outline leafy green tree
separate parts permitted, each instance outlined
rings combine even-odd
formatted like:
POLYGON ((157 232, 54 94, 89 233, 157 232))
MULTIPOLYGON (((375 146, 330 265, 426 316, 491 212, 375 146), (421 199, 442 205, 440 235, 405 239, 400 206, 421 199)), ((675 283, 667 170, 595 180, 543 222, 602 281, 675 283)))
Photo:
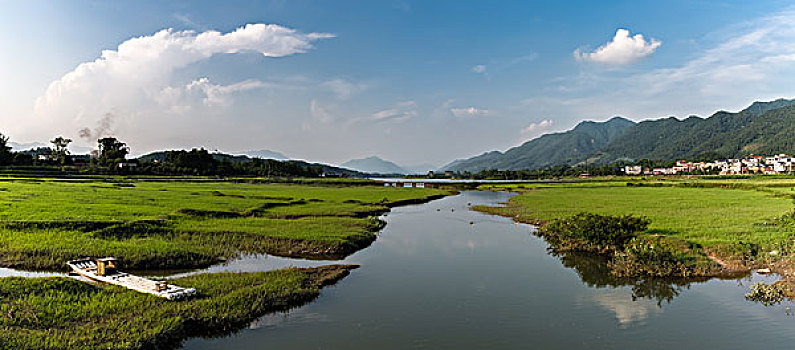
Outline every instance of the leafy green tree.
POLYGON ((205 149, 195 149, 195 148, 190 151, 179 150, 167 152, 164 161, 165 163, 174 168, 178 168, 189 169, 192 174, 202 175, 215 173, 218 167, 220 162, 214 159, 212 155, 205 149))
POLYGON ((67 164, 69 159, 68 154, 69 156, 68 145, 73 141, 70 139, 60 136, 50 141, 54 145, 53 154, 54 158, 62 165, 67 164))
POLYGON ((8 137, 0 133, 0 165, 10 165, 15 157, 11 151, 11 147, 8 144, 8 137))
POLYGON ((99 146, 99 163, 102 165, 106 165, 111 166, 123 162, 129 152, 129 149, 126 144, 113 137, 107 137, 98 140, 99 146))

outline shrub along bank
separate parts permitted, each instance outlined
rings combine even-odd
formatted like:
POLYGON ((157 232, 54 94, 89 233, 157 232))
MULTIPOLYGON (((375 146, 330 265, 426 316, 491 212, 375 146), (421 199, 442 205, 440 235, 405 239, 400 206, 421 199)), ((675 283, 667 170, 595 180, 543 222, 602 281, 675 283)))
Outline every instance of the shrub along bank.
POLYGON ((554 252, 581 252, 596 253, 607 257, 611 274, 623 277, 663 277, 689 277, 714 275, 720 271, 720 266, 710 260, 706 256, 691 249, 685 243, 669 237, 642 234, 651 222, 646 218, 628 215, 620 216, 601 215, 589 213, 581 213, 573 216, 554 220, 540 227, 537 234, 545 238, 554 252))

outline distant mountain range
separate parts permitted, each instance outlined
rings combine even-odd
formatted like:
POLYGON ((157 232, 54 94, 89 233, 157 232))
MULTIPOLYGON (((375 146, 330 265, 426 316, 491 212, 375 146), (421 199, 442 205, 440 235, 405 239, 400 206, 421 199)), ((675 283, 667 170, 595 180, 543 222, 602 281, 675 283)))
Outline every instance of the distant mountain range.
POLYGON ((11 147, 11 150, 16 152, 28 150, 43 147, 49 147, 52 145, 50 144, 46 144, 38 142, 24 143, 19 143, 11 141, 9 141, 7 145, 11 147))
POLYGON ((437 166, 427 163, 409 166, 402 166, 390 161, 385 160, 376 156, 372 156, 370 157, 350 160, 340 165, 342 167, 372 174, 398 174, 402 175, 413 174, 426 174, 430 171, 435 171, 437 166))
POLYGON ((618 116, 604 122, 584 121, 569 131, 544 135, 503 152, 492 151, 471 158, 457 160, 439 169, 475 172, 488 169, 513 170, 534 169, 563 164, 573 165, 585 162, 601 164, 622 160, 648 159, 662 161, 704 158, 710 159, 739 157, 751 154, 795 153, 795 100, 780 99, 769 102, 756 102, 742 111, 735 113, 720 111, 707 118, 692 116, 682 120, 673 117, 636 123, 618 116))
MULTIPOLYGON (((51 143, 34 142, 26 143, 20 143, 9 141, 8 144, 11 148, 11 150, 16 152, 29 150, 39 148, 52 147, 51 143)), ((68 148, 71 154, 87 154, 94 150, 90 147, 78 146, 71 143, 68 148)))
POLYGON ((252 158, 270 159, 281 160, 286 160, 290 159, 290 158, 279 152, 274 151, 270 150, 255 150, 251 151, 235 152, 239 154, 245 155, 252 158))
POLYGON ((341 167, 355 170, 367 173, 380 174, 408 174, 409 171, 398 165, 392 162, 384 160, 375 156, 358 159, 353 159, 341 164, 341 167))

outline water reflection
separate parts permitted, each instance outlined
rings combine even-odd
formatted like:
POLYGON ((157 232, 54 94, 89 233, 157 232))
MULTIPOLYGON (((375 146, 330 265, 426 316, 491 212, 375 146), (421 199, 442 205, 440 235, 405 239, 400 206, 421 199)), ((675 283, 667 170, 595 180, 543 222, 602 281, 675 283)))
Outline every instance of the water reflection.
POLYGON ((63 277, 68 275, 65 273, 54 272, 40 271, 30 271, 20 270, 8 268, 0 268, 0 278, 5 277, 63 277))
POLYGON ((631 291, 630 300, 646 299, 655 301, 659 308, 663 302, 669 303, 684 290, 689 289, 692 283, 706 281, 710 278, 663 278, 645 277, 641 278, 627 277, 618 277, 611 274, 607 264, 607 259, 598 255, 568 252, 570 253, 558 253, 552 254, 559 258, 565 267, 573 269, 584 283, 591 287, 599 288, 629 286, 631 291))
POLYGON ((638 299, 630 295, 632 291, 621 288, 619 289, 603 289, 595 291, 592 295, 588 295, 586 302, 592 301, 614 314, 621 328, 626 328, 634 324, 643 324, 647 318, 655 314, 662 313, 663 310, 656 301, 647 299, 638 299))

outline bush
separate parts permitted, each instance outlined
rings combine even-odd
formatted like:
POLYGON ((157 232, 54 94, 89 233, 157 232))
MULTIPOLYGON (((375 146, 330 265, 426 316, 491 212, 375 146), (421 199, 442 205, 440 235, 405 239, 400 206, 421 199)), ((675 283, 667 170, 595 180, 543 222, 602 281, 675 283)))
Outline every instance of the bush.
POLYGON ((643 217, 635 217, 630 215, 620 216, 607 216, 589 213, 581 213, 571 217, 550 222, 539 230, 539 234, 543 236, 556 248, 571 250, 598 251, 605 250, 616 250, 620 249, 639 232, 646 230, 651 221, 643 217))
POLYGON ((682 249, 661 237, 656 237, 652 236, 648 237, 633 238, 626 244, 623 253, 632 256, 637 260, 646 262, 650 264, 658 264, 662 265, 666 264, 679 262, 684 258, 681 253, 682 249))
POLYGON ((706 275, 714 265, 689 252, 689 250, 681 244, 677 245, 670 238, 659 236, 645 236, 631 239, 625 246, 623 251, 616 251, 610 264, 613 275, 626 277, 649 276, 669 276, 686 277, 706 275))
POLYGON ((780 284, 776 283, 768 285, 763 282, 758 282, 751 286, 750 292, 745 295, 745 298, 750 301, 759 302, 767 306, 778 304, 782 302, 786 296, 785 288, 780 284))
POLYGON ((699 250, 695 250, 685 242, 675 238, 666 236, 646 235, 631 239, 625 246, 623 251, 616 251, 609 264, 613 275, 621 277, 639 277, 643 276, 662 277, 694 277, 713 276, 722 272, 721 266, 711 260, 699 250))

